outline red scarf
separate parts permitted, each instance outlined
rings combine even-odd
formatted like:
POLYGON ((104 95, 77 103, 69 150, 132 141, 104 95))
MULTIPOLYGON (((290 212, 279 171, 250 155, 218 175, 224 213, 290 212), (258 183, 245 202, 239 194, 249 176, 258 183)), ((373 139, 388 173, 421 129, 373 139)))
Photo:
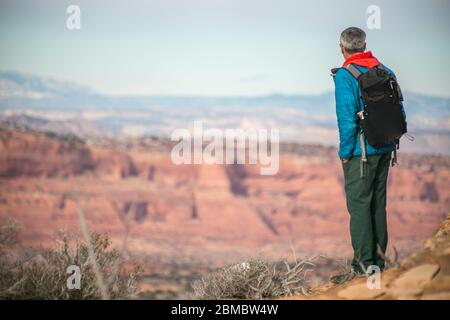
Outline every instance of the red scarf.
POLYGON ((371 51, 366 51, 368 52, 362 52, 356 53, 348 57, 345 61, 343 65, 343 67, 349 64, 354 64, 368 68, 371 68, 376 66, 380 64, 378 60, 378 59, 373 56, 371 51))

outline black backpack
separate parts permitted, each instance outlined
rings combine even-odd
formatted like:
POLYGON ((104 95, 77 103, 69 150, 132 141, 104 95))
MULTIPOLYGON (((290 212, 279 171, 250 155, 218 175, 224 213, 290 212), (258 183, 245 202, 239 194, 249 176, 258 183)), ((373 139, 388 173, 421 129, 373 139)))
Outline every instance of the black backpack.
POLYGON ((381 64, 370 69, 364 73, 358 69, 355 65, 351 64, 344 67, 358 81, 361 95, 364 105, 360 112, 358 112, 359 124, 369 144, 375 147, 380 147, 394 144, 398 147, 400 137, 407 132, 407 125, 403 108, 401 103, 403 99, 400 87, 394 75, 384 69, 381 64))

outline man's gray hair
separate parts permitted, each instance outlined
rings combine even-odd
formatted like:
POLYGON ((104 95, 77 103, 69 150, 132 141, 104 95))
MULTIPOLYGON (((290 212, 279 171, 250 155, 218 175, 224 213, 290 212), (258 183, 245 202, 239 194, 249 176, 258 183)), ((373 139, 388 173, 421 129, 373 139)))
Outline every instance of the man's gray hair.
POLYGON ((348 51, 353 52, 357 52, 364 51, 365 47, 366 34, 362 29, 355 27, 350 27, 342 31, 340 38, 340 44, 348 51))

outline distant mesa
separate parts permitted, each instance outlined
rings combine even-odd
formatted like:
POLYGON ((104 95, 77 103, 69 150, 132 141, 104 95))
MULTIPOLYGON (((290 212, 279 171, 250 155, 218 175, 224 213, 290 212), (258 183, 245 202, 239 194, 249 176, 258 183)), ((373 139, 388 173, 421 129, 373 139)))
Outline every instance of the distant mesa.
MULTIPOLYGON (((24 123, 36 129, 64 134, 76 133, 86 139, 102 136, 115 137, 169 136, 176 128, 190 128, 195 120, 203 119, 206 127, 223 129, 228 128, 280 128, 280 138, 286 142, 290 142, 336 146, 338 142, 335 113, 334 96, 332 92, 315 95, 289 95, 280 93, 256 96, 225 96, 221 97, 199 96, 111 96, 99 94, 88 88, 71 83, 12 71, 2 71, 0 75, 0 122, 24 123)), ((450 98, 437 97, 405 92, 405 106, 410 134, 416 138, 414 142, 402 138, 401 151, 411 152, 450 154, 450 98)))

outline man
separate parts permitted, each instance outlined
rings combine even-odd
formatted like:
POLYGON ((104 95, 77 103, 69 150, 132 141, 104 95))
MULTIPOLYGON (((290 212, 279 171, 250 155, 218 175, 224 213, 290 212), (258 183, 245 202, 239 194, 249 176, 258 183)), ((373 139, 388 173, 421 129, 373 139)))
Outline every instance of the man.
MULTIPOLYGON (((377 148, 368 144, 358 124, 358 113, 364 106, 358 82, 345 66, 352 64, 363 73, 380 64, 370 51, 366 51, 366 35, 364 31, 355 27, 349 27, 342 32, 340 38, 340 47, 345 61, 342 68, 338 69, 334 76, 335 88, 336 111, 340 138, 339 155, 343 166, 347 207, 350 214, 350 231, 354 257, 352 263, 352 272, 332 277, 331 281, 337 283, 348 281, 359 275, 364 274, 368 267, 374 265, 383 270, 385 265, 380 251, 384 254, 387 246, 388 236, 386 214, 386 186, 391 157, 391 152, 395 150, 395 144, 383 146, 377 148), (364 174, 362 174, 361 157, 365 153, 367 159, 364 163, 364 174)), ((392 74, 391 70, 382 65, 383 69, 392 74)))

